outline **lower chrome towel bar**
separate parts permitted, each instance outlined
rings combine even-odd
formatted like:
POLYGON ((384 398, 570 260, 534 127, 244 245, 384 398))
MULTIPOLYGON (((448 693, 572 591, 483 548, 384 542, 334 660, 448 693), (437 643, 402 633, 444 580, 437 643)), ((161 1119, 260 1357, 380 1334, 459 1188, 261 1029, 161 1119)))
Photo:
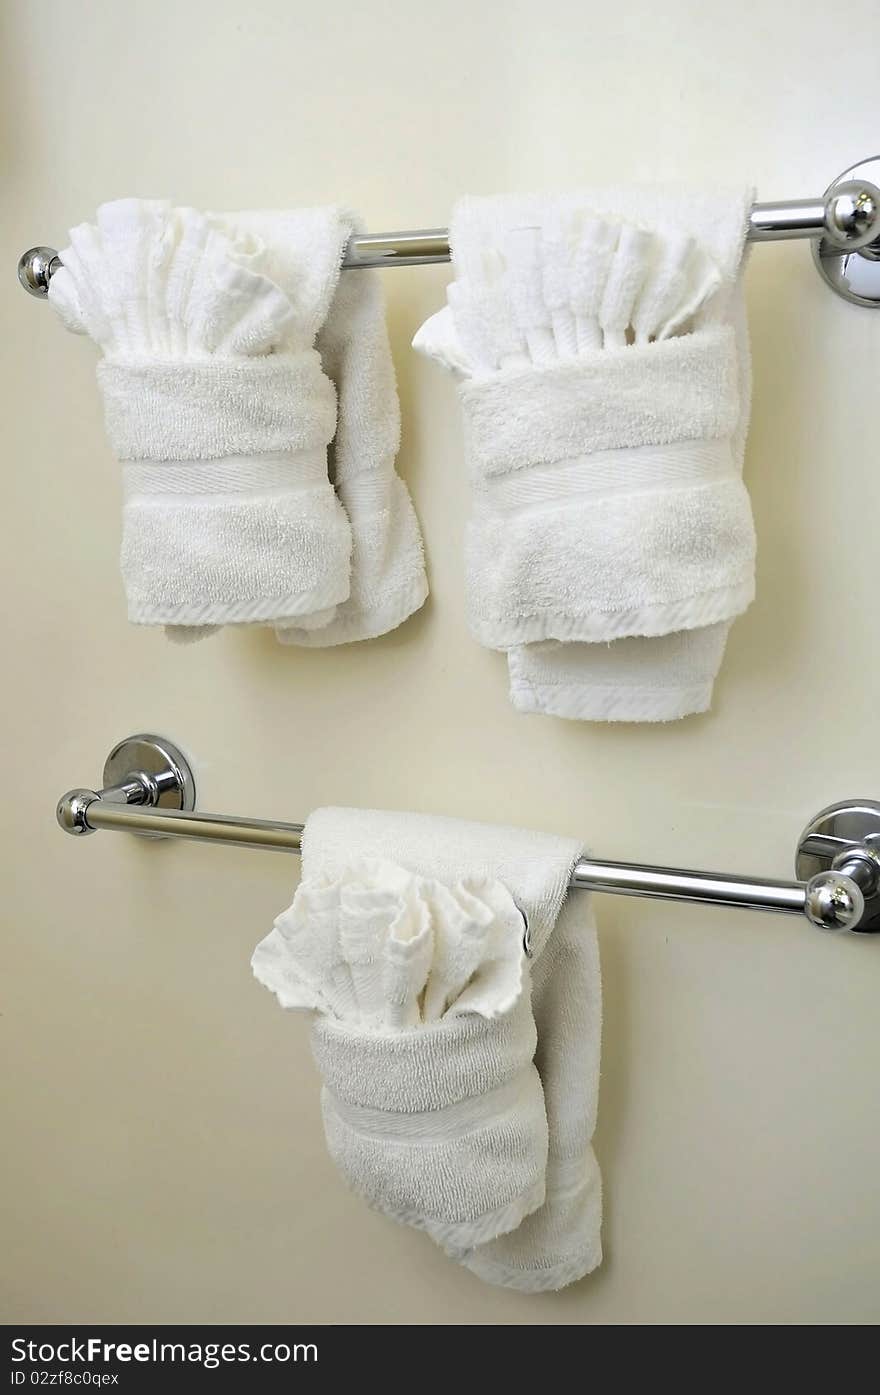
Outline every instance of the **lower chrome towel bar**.
MULTIPOLYGON (((589 860, 577 862, 570 882, 574 889, 800 914, 824 929, 880 932, 880 802, 852 800, 826 808, 811 821, 799 840, 796 857, 797 881, 767 880, 725 874, 589 860)), ((102 829, 213 842, 248 848, 300 852, 303 825, 195 812, 195 787, 190 764, 174 744, 161 737, 138 734, 115 745, 105 764, 103 790, 73 789, 63 796, 56 810, 59 824, 65 831, 78 836, 102 829)))

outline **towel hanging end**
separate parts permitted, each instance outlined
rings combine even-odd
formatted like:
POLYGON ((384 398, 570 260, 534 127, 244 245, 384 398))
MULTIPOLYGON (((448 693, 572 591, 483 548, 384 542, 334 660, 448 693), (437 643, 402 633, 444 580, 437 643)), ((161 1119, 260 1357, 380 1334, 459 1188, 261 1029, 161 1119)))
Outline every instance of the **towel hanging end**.
MULTIPOLYGON (((880 802, 852 800, 823 809, 808 825, 798 843, 796 868, 799 881, 784 881, 584 859, 574 867, 571 882, 573 889, 803 914, 814 925, 831 930, 880 932, 880 802)), ((135 735, 115 745, 104 767, 105 788, 97 791, 81 788, 70 790, 58 804, 57 819, 63 830, 78 837, 102 829, 124 831, 155 837, 176 837, 243 847, 300 852, 303 825, 195 812, 195 784, 189 763, 174 743, 155 735, 135 735)))

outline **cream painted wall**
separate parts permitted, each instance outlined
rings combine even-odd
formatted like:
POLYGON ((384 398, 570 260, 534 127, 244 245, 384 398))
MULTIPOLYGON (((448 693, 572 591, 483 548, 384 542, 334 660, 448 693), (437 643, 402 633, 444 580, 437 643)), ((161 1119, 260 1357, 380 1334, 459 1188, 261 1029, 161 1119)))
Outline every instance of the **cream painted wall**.
POLYGON ((852 794, 880 796, 874 737, 880 664, 874 633, 878 482, 874 417, 880 318, 837 302, 818 281, 804 245, 758 248, 748 271, 756 394, 747 469, 760 539, 759 600, 734 630, 712 715, 663 728, 590 726, 516 715, 507 703, 505 664, 470 641, 463 619, 461 538, 466 499, 453 386, 408 349, 413 331, 442 300, 447 267, 385 274, 404 415, 402 459, 430 548, 432 599, 424 614, 381 642, 329 651, 281 650, 267 633, 227 633, 187 650, 127 625, 117 571, 118 475, 102 433, 92 351, 14 285, 14 260, 32 241, 56 242, 102 200, 134 192, 210 207, 282 206, 346 199, 374 229, 442 225, 457 194, 633 177, 751 178, 765 198, 808 196, 877 145, 876 59, 880 21, 876 0, 850 0, 846 24, 821 0, 602 4, 597 0, 447 0, 443 7, 384 0, 344 11, 291 0, 132 0, 109 7, 80 0, 8 0, 2 10, 0 263, 4 522, 4 856, 2 1317, 17 1320, 417 1323, 868 1322, 880 1317, 879 943, 828 939, 795 920, 604 898, 599 905, 606 1015, 598 1150, 607 1185, 606 1263, 593 1278, 559 1295, 529 1299, 483 1286, 416 1235, 384 1221, 350 1197, 325 1156, 305 1029, 250 980, 250 949, 291 896, 298 868, 292 859, 107 836, 65 840, 53 823, 55 797, 70 784, 96 782, 109 744, 138 727, 164 731, 194 754, 203 808, 298 819, 322 801, 422 809, 583 834, 598 854, 787 876, 800 824, 823 803, 852 794))

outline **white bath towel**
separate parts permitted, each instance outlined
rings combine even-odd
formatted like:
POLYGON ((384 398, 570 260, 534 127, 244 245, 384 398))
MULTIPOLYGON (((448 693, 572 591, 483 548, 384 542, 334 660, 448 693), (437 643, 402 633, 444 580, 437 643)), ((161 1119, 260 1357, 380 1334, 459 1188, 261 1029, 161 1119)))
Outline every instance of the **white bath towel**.
POLYGON ((407 491, 393 468, 399 437, 399 412, 380 287, 370 272, 340 278, 340 265, 354 216, 334 207, 285 214, 205 214, 159 201, 127 199, 101 206, 95 224, 74 228, 49 297, 69 328, 90 335, 104 352, 98 371, 109 439, 122 463, 124 489, 122 570, 132 622, 165 625, 171 638, 194 638, 221 624, 273 623, 282 641, 315 645, 372 637, 394 627, 422 603, 427 592, 419 530, 407 491), (335 440, 335 477, 328 474, 328 446, 335 440))
POLYGON ((451 234, 456 278, 449 290, 449 305, 420 329, 414 345, 458 373, 473 486, 473 506, 466 536, 470 628, 481 643, 508 652, 512 699, 519 708, 593 720, 670 720, 708 707, 729 621, 748 607, 754 592, 754 530, 741 472, 749 405, 749 363, 740 277, 750 192, 701 194, 629 189, 586 192, 549 198, 515 196, 464 200, 455 210, 451 234))
POLYGON ((562 1288, 600 1263, 601 1181, 591 1143, 597 1107, 601 1004, 597 939, 586 894, 567 895, 570 872, 582 849, 571 840, 517 830, 416 815, 327 808, 310 816, 303 840, 303 879, 293 902, 252 956, 255 975, 288 1007, 311 1010, 313 1051, 323 1080, 322 1105, 329 1152, 352 1188, 374 1208, 425 1231, 454 1258, 489 1282, 529 1292, 562 1288))

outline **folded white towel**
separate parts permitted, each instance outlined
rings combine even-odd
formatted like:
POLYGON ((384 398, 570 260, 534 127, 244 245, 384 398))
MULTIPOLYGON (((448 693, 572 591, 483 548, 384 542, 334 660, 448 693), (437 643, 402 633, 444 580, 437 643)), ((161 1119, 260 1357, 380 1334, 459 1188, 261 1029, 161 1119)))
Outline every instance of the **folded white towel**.
POLYGON ((451 236, 456 279, 449 289, 449 306, 424 324, 413 343, 458 374, 473 484, 473 507, 467 537, 469 620, 479 642, 509 652, 512 698, 516 707, 587 719, 666 720, 707 708, 728 622, 748 606, 754 591, 754 531, 741 471, 749 402, 749 362, 739 277, 750 193, 703 195, 629 189, 544 198, 515 196, 466 200, 455 209, 451 236), (692 631, 688 643, 671 644, 669 635, 692 631))
POLYGON ((567 899, 569 876, 582 848, 570 840, 516 830, 415 815, 327 808, 309 817, 303 840, 303 879, 292 904, 252 956, 255 975, 288 1007, 312 1010, 312 1047, 323 1081, 322 1104, 328 1149, 351 1187, 374 1208, 430 1234, 450 1255, 488 1281, 529 1292, 562 1288, 600 1263, 601 1181, 592 1146, 598 1091, 601 997, 597 939, 589 903, 581 892, 567 899))
MULTIPOLYGON (((323 625, 299 623, 276 631, 282 643, 319 647, 372 638, 397 627, 425 601, 428 591, 421 535, 408 490, 393 466, 400 444, 400 415, 394 370, 388 337, 381 277, 364 271, 339 276, 339 260, 334 265, 334 292, 325 318, 318 326, 316 345, 323 370, 335 385, 338 402, 337 428, 332 445, 332 478, 351 531, 352 544, 349 593, 323 625)), ((274 280, 296 302, 303 298, 303 277, 313 237, 305 244, 299 231, 302 213, 240 213, 223 217, 234 233, 255 237, 263 248, 274 280)), ((332 210, 343 225, 340 252, 358 224, 353 214, 332 210)))
POLYGON ((101 206, 95 224, 74 228, 49 294, 68 328, 90 335, 104 352, 98 370, 109 438, 124 468, 122 569, 132 622, 165 625, 171 638, 194 638, 223 623, 272 623, 285 643, 332 644, 373 636, 396 626, 425 600, 426 588, 421 542, 409 495, 393 468, 399 434, 399 411, 379 285, 369 273, 340 279, 341 258, 355 220, 344 209, 322 208, 287 214, 204 214, 158 201, 126 199, 101 206), (327 449, 336 435, 336 490, 328 474, 327 449))

